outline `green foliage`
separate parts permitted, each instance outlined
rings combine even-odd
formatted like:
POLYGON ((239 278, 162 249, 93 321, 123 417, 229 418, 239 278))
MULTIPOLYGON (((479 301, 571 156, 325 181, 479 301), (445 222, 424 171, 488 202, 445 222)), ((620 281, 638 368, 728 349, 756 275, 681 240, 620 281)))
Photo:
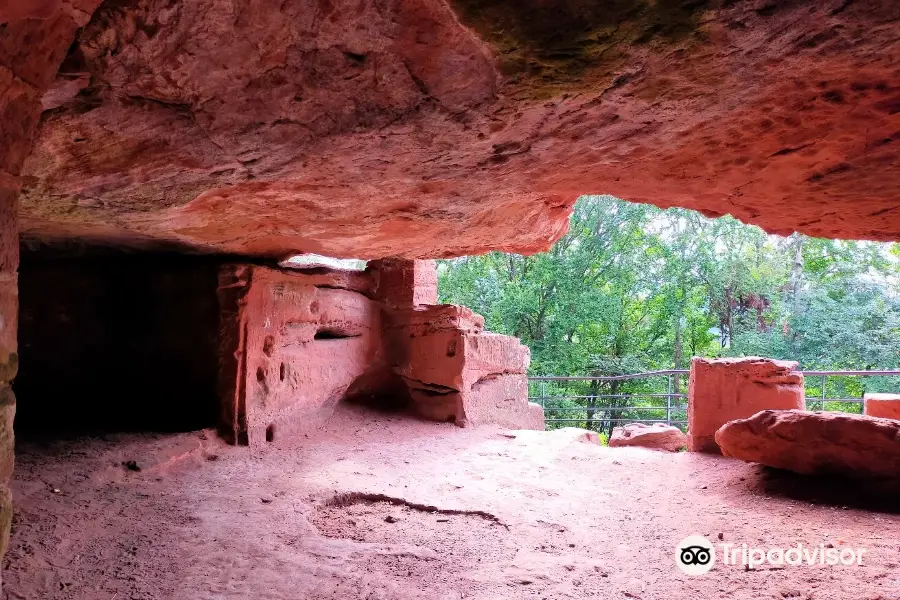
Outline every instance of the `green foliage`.
MULTIPOLYGON (((712 220, 691 211, 631 204, 609 196, 585 196, 576 204, 569 232, 548 252, 528 257, 498 253, 441 261, 439 268, 441 301, 467 305, 485 316, 489 329, 519 337, 532 349, 531 374, 578 375, 613 375, 687 366, 690 356, 764 356, 797 360, 804 370, 897 369, 900 361, 900 252, 897 245, 815 239, 796 234, 786 238, 770 235, 728 217, 712 220)), ((588 396, 599 393, 655 393, 667 384, 664 379, 652 383, 620 382, 591 390, 585 382, 567 385, 565 395, 588 396)), ((900 382, 872 377, 845 384, 829 382, 828 397, 859 397, 863 391, 900 391, 900 382)), ((578 419, 591 416, 586 399, 575 399, 565 408, 582 411, 578 419)), ((675 380, 675 391, 683 391, 685 382, 675 380)), ((657 418, 662 413, 650 411, 646 418, 657 418)), ((655 401, 645 398, 641 402, 649 407, 655 401)))

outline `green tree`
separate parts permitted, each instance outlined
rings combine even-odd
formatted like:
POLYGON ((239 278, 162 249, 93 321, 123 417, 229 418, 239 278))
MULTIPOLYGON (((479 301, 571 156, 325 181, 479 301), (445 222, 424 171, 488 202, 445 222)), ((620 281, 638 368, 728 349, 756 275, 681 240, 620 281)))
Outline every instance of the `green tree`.
MULTIPOLYGON (((609 196, 585 196, 576 203, 569 232, 548 252, 528 257, 498 253, 441 261, 439 268, 441 301, 467 305, 485 316, 489 329, 518 337, 532 349, 531 374, 582 375, 617 375, 657 369, 686 368, 690 356, 734 356, 757 355, 798 360, 804 369, 896 369, 900 363, 900 255, 897 244, 822 240, 795 234, 787 238, 772 236, 728 217, 711 220, 691 211, 631 204, 609 196)), ((558 405, 601 431, 609 431, 616 419, 660 416, 648 410, 640 415, 624 407, 635 405, 636 398, 598 400, 598 396, 660 392, 659 383, 629 381, 567 385, 564 395, 577 396, 558 405)), ((849 392, 886 387, 900 391, 900 381, 852 384, 849 392)), ((682 381, 674 379, 676 393, 682 381)))

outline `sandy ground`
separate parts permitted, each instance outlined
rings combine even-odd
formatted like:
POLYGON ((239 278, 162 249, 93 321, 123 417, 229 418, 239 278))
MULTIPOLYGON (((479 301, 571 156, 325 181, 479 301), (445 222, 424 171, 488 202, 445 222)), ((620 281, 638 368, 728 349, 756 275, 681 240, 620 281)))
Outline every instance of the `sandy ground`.
POLYGON ((498 429, 461 430, 450 425, 423 423, 346 408, 298 447, 276 446, 255 457, 244 448, 225 447, 209 434, 151 435, 109 435, 101 439, 19 443, 15 483, 16 507, 11 544, 3 566, 3 599, 53 600, 396 599, 599 598, 650 599, 900 599, 900 521, 897 497, 876 496, 883 511, 860 508, 873 500, 855 498, 856 486, 826 486, 773 473, 729 459, 689 454, 665 454, 630 448, 608 449, 577 441, 567 433, 505 432, 498 429), (752 570, 718 563, 709 574, 691 577, 675 568, 675 544, 690 534, 766 547, 827 544, 867 548, 862 566, 768 566, 752 570))

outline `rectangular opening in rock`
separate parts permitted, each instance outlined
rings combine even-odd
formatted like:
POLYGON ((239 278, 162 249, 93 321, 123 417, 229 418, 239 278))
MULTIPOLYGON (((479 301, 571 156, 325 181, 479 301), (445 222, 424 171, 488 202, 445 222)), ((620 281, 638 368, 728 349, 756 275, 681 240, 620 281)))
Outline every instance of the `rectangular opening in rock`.
POLYGON ((19 374, 13 386, 18 399, 16 426, 18 433, 41 432, 94 433, 116 431, 186 431, 215 426, 218 412, 217 377, 218 307, 216 295, 218 262, 208 257, 160 254, 103 254, 82 258, 47 258, 35 253, 23 253, 20 270, 19 374))

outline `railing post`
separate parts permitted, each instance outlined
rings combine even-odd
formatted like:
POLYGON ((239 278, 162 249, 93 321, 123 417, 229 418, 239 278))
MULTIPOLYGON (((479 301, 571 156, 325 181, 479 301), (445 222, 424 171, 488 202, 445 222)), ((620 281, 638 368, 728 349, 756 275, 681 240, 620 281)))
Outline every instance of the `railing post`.
POLYGON ((670 373, 667 377, 667 384, 666 407, 666 421, 667 425, 671 425, 671 411, 672 389, 672 374, 670 373))
POLYGON ((822 389, 820 406, 820 410, 824 412, 825 410, 826 387, 826 383, 827 375, 822 375, 822 389))

